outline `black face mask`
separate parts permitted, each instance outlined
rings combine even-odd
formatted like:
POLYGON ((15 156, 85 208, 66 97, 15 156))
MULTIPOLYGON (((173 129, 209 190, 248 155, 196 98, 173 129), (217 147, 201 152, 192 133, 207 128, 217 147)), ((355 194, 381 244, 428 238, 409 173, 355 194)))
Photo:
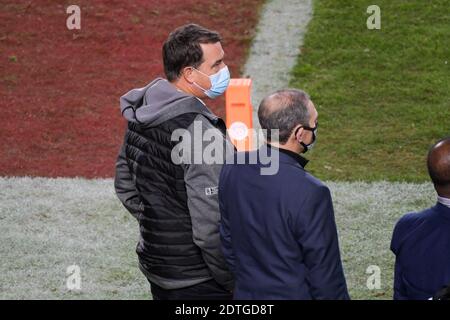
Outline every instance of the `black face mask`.
POLYGON ((304 150, 303 149, 302 153, 305 153, 313 148, 316 140, 318 127, 318 123, 315 124, 317 125, 313 128, 306 126, 301 126, 297 128, 294 134, 296 135, 299 129, 302 128, 305 130, 312 131, 313 136, 312 141, 310 144, 306 144, 303 142, 298 142, 303 146, 304 150))

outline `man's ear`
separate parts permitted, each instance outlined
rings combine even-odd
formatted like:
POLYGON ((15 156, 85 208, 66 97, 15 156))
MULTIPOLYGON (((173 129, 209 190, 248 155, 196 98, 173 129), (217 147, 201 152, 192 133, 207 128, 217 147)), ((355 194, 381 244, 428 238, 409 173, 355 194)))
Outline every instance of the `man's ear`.
POLYGON ((301 142, 302 141, 302 137, 304 130, 304 128, 300 125, 299 125, 295 127, 294 132, 294 136, 295 134, 294 138, 297 142, 301 142))
POLYGON ((193 77, 193 70, 195 70, 191 67, 186 67, 182 69, 181 75, 187 82, 191 84, 195 81, 193 77))

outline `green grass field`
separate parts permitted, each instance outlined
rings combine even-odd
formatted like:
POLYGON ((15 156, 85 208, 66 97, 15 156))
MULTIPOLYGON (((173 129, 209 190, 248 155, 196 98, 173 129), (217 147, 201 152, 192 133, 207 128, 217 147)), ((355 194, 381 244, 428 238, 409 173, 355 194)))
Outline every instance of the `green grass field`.
MULTIPOLYGON (((308 170, 328 183, 332 192, 344 267, 351 297, 355 299, 391 299, 394 257, 389 250, 391 235, 396 221, 406 212, 424 209, 436 203, 435 193, 426 173, 425 160, 427 148, 438 139, 450 134, 449 27, 448 1, 398 0, 393 1, 335 0, 315 0, 314 13, 291 84, 310 93, 318 108, 320 127, 317 146, 307 157, 311 159, 308 170), (381 30, 366 30, 366 7, 374 3, 381 7, 381 30), (381 271, 381 289, 371 290, 367 286, 367 267, 377 265, 381 271)), ((78 179, 10 178, 0 177, 0 299, 151 299, 148 282, 138 269, 135 248, 138 238, 138 224, 122 206, 114 193, 112 179, 78 179), (72 265, 80 266, 82 284, 79 292, 67 289, 67 268, 72 265)))
POLYGON ((293 72, 292 86, 304 89, 309 92, 319 112, 320 125, 318 143, 310 158, 309 170, 320 178, 327 180, 362 181, 376 181, 381 180, 419 182, 428 180, 424 159, 428 148, 439 139, 450 135, 450 25, 449 4, 447 0, 426 1, 420 0, 315 0, 314 5, 314 16, 309 25, 301 55, 293 72), (381 10, 381 30, 368 30, 366 26, 367 15, 366 10, 370 4, 377 4, 381 10))

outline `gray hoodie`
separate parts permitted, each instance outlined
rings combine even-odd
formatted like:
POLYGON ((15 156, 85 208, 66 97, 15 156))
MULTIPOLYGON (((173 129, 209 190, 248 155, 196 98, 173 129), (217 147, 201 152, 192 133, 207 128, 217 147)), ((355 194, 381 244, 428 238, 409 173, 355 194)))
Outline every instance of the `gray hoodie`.
MULTIPOLYGON (((180 163, 184 170, 184 178, 188 199, 188 206, 192 222, 193 241, 200 248, 205 262, 211 274, 211 278, 199 279, 185 279, 181 280, 165 279, 152 275, 150 270, 140 267, 149 280, 166 289, 173 289, 187 287, 214 278, 218 283, 231 290, 233 285, 232 276, 227 267, 221 251, 220 238, 218 229, 220 217, 218 198, 218 181, 222 164, 190 163, 180 163)), ((178 90, 165 79, 159 78, 142 88, 133 89, 120 98, 120 107, 123 116, 130 122, 143 123, 150 127, 157 126, 162 123, 185 113, 198 113, 194 121, 186 130, 194 136, 194 127, 197 131, 201 126, 202 131, 212 129, 218 132, 217 126, 225 130, 225 126, 222 120, 211 112, 201 100, 178 90)), ((126 159, 124 145, 120 152, 116 165, 115 188, 118 197, 131 214, 138 218, 142 208, 136 188, 126 159)), ((220 132, 219 134, 226 149, 223 155, 235 152, 234 145, 220 132)), ((202 149, 192 147, 192 155, 203 153, 205 147, 202 143, 202 149)))

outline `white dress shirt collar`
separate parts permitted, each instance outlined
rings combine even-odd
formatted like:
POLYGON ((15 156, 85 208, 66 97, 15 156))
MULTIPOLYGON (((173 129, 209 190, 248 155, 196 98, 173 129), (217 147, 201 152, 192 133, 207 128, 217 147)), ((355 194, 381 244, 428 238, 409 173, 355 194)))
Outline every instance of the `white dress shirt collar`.
POLYGON ((450 208, 450 198, 446 198, 438 196, 438 202, 447 207, 450 208))

